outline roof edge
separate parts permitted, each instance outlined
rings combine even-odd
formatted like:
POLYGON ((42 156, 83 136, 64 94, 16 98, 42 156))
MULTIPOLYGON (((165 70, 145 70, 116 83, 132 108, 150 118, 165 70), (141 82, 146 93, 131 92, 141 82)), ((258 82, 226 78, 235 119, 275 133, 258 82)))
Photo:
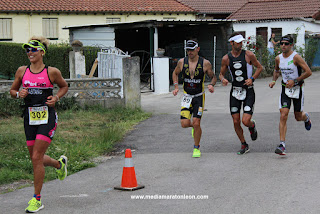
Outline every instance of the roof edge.
POLYGON ((79 11, 61 10, 54 11, 52 10, 0 10, 0 13, 42 13, 58 13, 77 14, 95 14, 99 13, 103 14, 108 13, 152 13, 150 14, 159 13, 174 13, 191 14, 195 14, 198 12, 194 10, 192 11, 117 11, 113 10, 103 11, 79 11))

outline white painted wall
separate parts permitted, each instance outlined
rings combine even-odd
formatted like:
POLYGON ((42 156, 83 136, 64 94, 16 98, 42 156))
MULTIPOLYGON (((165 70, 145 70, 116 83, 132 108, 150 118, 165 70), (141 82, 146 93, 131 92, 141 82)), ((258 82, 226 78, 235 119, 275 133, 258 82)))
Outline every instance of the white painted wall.
POLYGON ((153 58, 154 78, 154 90, 155 94, 160 94, 169 93, 169 58, 167 57, 155 57, 153 58))
POLYGON ((106 23, 106 18, 120 18, 121 22, 139 21, 146 20, 166 20, 169 18, 176 20, 194 20, 196 15, 190 14, 158 14, 154 15, 148 14, 147 15, 143 14, 128 14, 118 15, 116 14, 112 15, 96 14, 98 15, 88 14, 89 15, 81 14, 78 15, 74 14, 56 14, 52 13, 48 14, 32 14, 34 15, 22 14, 10 13, 8 14, 4 13, 0 13, 0 18, 12 18, 12 30, 13 38, 12 42, 21 43, 25 42, 34 35, 42 35, 42 18, 58 18, 59 37, 58 40, 51 41, 51 43, 60 43, 62 42, 69 43, 69 30, 62 30, 62 28, 67 26, 82 25, 98 24, 102 24, 106 23))
POLYGON ((69 39, 72 41, 76 40, 80 40, 83 44, 84 46, 88 46, 109 47, 115 47, 115 35, 114 28, 106 27, 97 27, 91 28, 93 27, 89 27, 85 28, 77 29, 73 29, 70 31, 70 35, 71 34, 69 39))
POLYGON ((246 33, 246 37, 255 36, 256 34, 256 28, 261 27, 268 27, 268 38, 272 37, 271 36, 271 28, 282 28, 282 32, 283 36, 287 34, 289 34, 296 33, 296 28, 300 28, 298 34, 296 46, 304 47, 305 43, 305 31, 318 32, 320 31, 320 24, 313 23, 301 20, 297 20, 295 21, 275 21, 251 23, 233 23, 233 27, 234 31, 245 31, 246 33))

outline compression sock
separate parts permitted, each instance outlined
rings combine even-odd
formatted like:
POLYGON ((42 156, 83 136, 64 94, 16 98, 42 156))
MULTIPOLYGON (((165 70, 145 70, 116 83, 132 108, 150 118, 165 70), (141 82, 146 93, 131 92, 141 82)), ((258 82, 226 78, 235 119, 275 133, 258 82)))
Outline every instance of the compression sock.
POLYGON ((35 193, 33 197, 37 199, 39 202, 41 198, 41 195, 39 193, 38 195, 36 194, 35 193))
POLYGON ((306 114, 307 118, 304 122, 309 122, 309 118, 308 114, 306 114))

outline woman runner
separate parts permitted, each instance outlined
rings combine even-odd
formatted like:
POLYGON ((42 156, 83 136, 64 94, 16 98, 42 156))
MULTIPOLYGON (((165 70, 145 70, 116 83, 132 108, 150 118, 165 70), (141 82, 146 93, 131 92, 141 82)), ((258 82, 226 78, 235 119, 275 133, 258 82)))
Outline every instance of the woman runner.
POLYGON ((45 174, 44 166, 50 166, 55 168, 59 179, 62 180, 67 176, 67 157, 63 155, 57 161, 44 154, 49 146, 54 135, 57 125, 58 117, 54 107, 56 102, 68 92, 68 85, 57 68, 46 66, 43 62, 43 58, 46 53, 49 42, 46 38, 33 36, 29 42, 22 45, 26 52, 31 65, 19 67, 15 74, 15 78, 10 91, 11 96, 18 99, 23 98, 26 106, 23 113, 24 119, 24 127, 28 149, 33 166, 34 178, 34 195, 25 211, 28 213, 34 213, 44 208, 44 206, 41 201, 41 191, 45 174), (58 85, 59 89, 56 95, 53 95, 53 83, 58 85), (22 90, 19 89, 22 84, 22 90))

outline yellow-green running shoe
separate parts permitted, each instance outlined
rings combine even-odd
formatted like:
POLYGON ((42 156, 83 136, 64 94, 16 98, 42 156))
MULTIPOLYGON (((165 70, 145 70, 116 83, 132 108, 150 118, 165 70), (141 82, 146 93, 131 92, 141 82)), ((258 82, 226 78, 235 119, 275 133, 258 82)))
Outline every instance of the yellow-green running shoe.
POLYGON ((64 180, 67 175, 67 157, 63 155, 61 155, 58 161, 60 162, 61 166, 61 168, 60 169, 56 169, 57 177, 58 175, 59 180, 64 180))
POLYGON ((198 149, 194 148, 193 152, 193 156, 191 157, 196 158, 200 158, 201 156, 201 154, 200 149, 198 149))
POLYGON ((191 135, 192 133, 192 138, 194 138, 194 128, 192 126, 191 135))
POLYGON ((41 202, 41 200, 39 201, 34 197, 28 202, 29 206, 25 209, 26 213, 35 213, 44 208, 44 206, 41 202))

